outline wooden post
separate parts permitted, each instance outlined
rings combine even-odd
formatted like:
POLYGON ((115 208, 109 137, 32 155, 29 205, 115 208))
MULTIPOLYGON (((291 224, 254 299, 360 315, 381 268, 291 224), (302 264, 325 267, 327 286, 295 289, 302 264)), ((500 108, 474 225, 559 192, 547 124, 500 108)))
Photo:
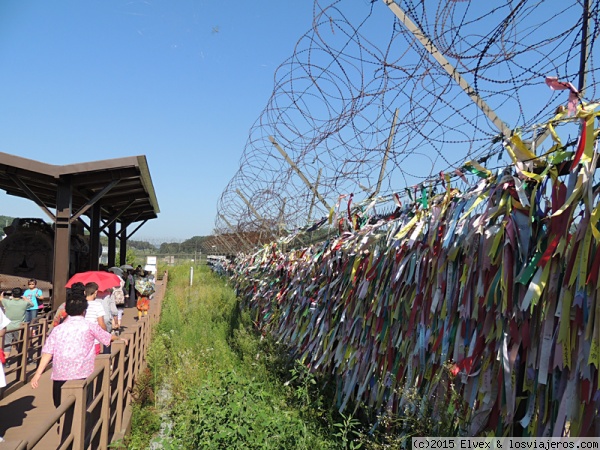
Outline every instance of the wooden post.
POLYGON ((129 331, 120 335, 122 337, 128 340, 129 344, 124 355, 125 357, 123 362, 124 364, 124 369, 123 376, 127 378, 123 384, 125 401, 124 402, 125 404, 129 403, 131 397, 131 393, 133 388, 133 375, 134 353, 133 355, 135 344, 135 335, 133 331, 129 331))
POLYGON ((18 379, 21 384, 26 384, 27 380, 27 366, 28 352, 30 344, 30 339, 29 335, 30 331, 29 323, 25 322, 23 325, 22 334, 23 332, 22 339, 23 340, 22 344, 21 365, 19 370, 18 379))
POLYGON ((132 354, 133 359, 132 376, 133 380, 136 380, 138 376, 139 370, 140 346, 140 327, 141 326, 137 325, 134 331, 134 341, 133 356, 132 354))
POLYGON ((143 317, 140 321, 141 324, 139 328, 139 341, 138 364, 138 376, 142 372, 144 357, 145 357, 144 352, 144 339, 145 333, 144 333, 146 326, 147 322, 147 318, 143 317))
POLYGON ((65 402, 68 397, 75 396, 75 401, 73 415, 69 422, 69 414, 63 415, 60 422, 60 429, 63 436, 73 435, 72 450, 84 450, 85 436, 85 426, 87 406, 85 400, 85 389, 87 384, 87 380, 72 380, 67 382, 62 386, 61 393, 61 402, 65 402), (70 421, 70 434, 66 428, 65 428, 70 421))
POLYGON ((117 388, 117 394, 116 405, 117 407, 115 423, 115 433, 122 433, 123 412, 125 407, 123 400, 124 396, 124 374, 125 366, 124 362, 125 358, 126 347, 124 341, 115 341, 111 346, 117 360, 116 370, 118 371, 116 390, 117 388))
POLYGON ((139 345, 140 349, 139 354, 139 363, 140 371, 142 370, 143 362, 145 357, 146 347, 146 336, 148 325, 148 316, 142 316, 139 321, 140 327, 139 326, 140 337, 140 341, 139 345))
POLYGON ((102 403, 100 407, 100 419, 102 423, 100 431, 100 448, 104 449, 108 447, 109 441, 108 442, 110 419, 110 355, 106 354, 96 355, 95 364, 102 367, 101 390, 102 394, 102 403))
MULTIPOLYGON (((51 321, 45 318, 44 319, 40 319, 40 323, 42 323, 41 332, 41 347, 42 345, 42 348, 46 341, 48 335, 49 325, 50 325, 51 321)), ((40 354, 41 356, 41 351, 40 354)))

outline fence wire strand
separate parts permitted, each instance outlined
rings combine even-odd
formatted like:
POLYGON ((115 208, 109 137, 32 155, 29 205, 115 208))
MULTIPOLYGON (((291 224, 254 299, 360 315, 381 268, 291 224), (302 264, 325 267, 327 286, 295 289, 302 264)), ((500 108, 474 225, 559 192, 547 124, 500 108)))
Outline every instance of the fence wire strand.
MULTIPOLYGON (((352 193, 358 198, 402 192, 440 180, 440 172, 451 173, 471 160, 493 162, 492 166, 501 167, 510 163, 502 149, 501 132, 382 1, 314 0, 312 27, 299 39, 292 55, 277 68, 272 96, 251 129, 237 172, 226 186, 218 202, 215 234, 254 232, 264 242, 327 215, 340 196, 352 193), (293 168, 272 142, 272 138, 294 163, 293 168), (396 109, 398 113, 395 132, 391 133, 396 109), (308 186, 297 171, 301 172, 313 187, 308 186), (315 196, 315 189, 326 202, 315 196), (376 192, 381 172, 380 191, 376 192)), ((516 130, 527 143, 541 133, 535 125, 546 122, 567 101, 568 91, 550 91, 544 80, 549 76, 579 86, 585 5, 583 1, 527 0, 500 2, 401 0, 397 4, 511 130, 516 130)), ((600 0, 589 0, 589 52, 586 60, 584 102, 595 101, 598 91, 595 42, 598 34, 600 0)), ((539 155, 552 144, 546 141, 536 151, 539 155)))

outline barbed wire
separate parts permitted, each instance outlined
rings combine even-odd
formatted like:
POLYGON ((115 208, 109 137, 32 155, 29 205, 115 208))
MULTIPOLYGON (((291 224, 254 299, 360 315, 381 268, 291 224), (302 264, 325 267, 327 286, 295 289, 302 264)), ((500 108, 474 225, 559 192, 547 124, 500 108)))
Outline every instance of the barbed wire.
MULTIPOLYGON (((401 23, 383 1, 359 2, 347 0, 328 1, 314 0, 312 28, 299 39, 293 54, 276 69, 273 94, 251 130, 237 172, 218 199, 215 234, 256 231, 266 240, 328 214, 340 195, 353 193, 357 196, 386 195, 439 179, 439 172, 453 172, 471 160, 485 161, 495 156, 494 167, 510 164, 502 149, 501 132, 405 26, 401 23)), ((503 3, 462 1, 402 0, 396 3, 511 130, 517 130, 527 142, 540 135, 536 124, 545 123, 567 99, 566 91, 552 91, 544 84, 547 76, 579 85, 584 19, 584 1, 573 2, 520 0, 503 3)), ((583 100, 592 101, 598 95, 595 41, 599 31, 600 0, 589 1, 589 49, 583 100)))

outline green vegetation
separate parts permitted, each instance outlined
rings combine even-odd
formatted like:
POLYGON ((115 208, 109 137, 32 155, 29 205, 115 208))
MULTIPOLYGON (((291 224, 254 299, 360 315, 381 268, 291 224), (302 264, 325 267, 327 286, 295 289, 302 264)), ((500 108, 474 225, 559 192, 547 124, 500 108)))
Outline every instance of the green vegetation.
MULTIPOLYGON (((138 262, 137 256, 134 250, 130 248, 127 248, 125 258, 126 264, 133 265, 131 266, 136 267, 138 262)), ((120 261, 120 252, 116 253, 115 261, 120 261)), ((139 258, 140 261, 144 258, 140 259, 139 258)))
POLYGON ((158 251, 159 254, 192 254, 203 251, 203 244, 212 237, 208 236, 195 236, 179 243, 175 242, 173 243, 162 243, 158 251))
MULTIPOLYGON (((8 216, 0 215, 0 230, 1 232, 2 228, 9 226, 12 222, 13 221, 13 217, 8 216)), ((0 234, 4 234, 2 233, 0 233, 0 234)))
POLYGON ((429 395, 413 390, 397 394, 403 399, 400 416, 386 413, 377 417, 342 415, 336 410, 333 390, 334 380, 321 378, 292 357, 286 349, 254 330, 248 314, 241 310, 232 288, 205 266, 196 268, 192 287, 189 286, 189 266, 176 266, 169 271, 169 286, 164 300, 161 320, 157 327, 147 356, 148 370, 137 382, 134 392, 135 404, 133 410, 132 433, 122 442, 112 444, 114 448, 145 449, 151 444, 166 449, 337 449, 352 450, 360 448, 375 450, 411 448, 411 436, 451 436, 459 433, 454 409, 460 409, 452 384, 446 389, 450 380, 447 369, 439 372, 439 390, 429 395))
POLYGON ((206 267, 200 267, 195 273, 193 286, 189 287, 189 267, 171 268, 169 286, 163 305, 162 316, 149 351, 149 374, 136 389, 136 401, 132 433, 125 444, 128 449, 146 448, 160 421, 172 424, 171 430, 162 430, 153 440, 161 442, 162 448, 193 449, 229 448, 250 449, 326 449, 359 448, 352 441, 357 423, 334 415, 318 391, 316 379, 302 365, 296 365, 291 372, 286 364, 293 363, 280 348, 268 339, 254 333, 248 316, 241 312, 232 289, 206 267), (168 391, 167 401, 155 393, 168 391), (281 382, 280 375, 287 376, 287 383, 281 382))

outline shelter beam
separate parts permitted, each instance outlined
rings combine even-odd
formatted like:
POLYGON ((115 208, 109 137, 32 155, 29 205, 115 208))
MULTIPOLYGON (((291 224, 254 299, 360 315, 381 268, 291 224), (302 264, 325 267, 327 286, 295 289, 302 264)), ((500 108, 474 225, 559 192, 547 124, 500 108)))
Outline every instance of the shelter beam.
POLYGON ((72 193, 72 188, 70 180, 62 178, 58 184, 57 188, 55 232, 54 249, 53 284, 52 306, 55 310, 62 302, 66 301, 66 284, 69 278, 70 244, 71 224, 70 219, 71 215, 72 193))
POLYGON ((119 183, 119 180, 113 180, 99 192, 91 199, 87 201, 85 205, 78 210, 71 218, 71 223, 76 220, 90 208, 94 205, 96 205, 99 200, 117 184, 119 183))
POLYGON ((32 190, 16 175, 9 175, 10 179, 21 188, 32 201, 34 201, 52 221, 52 222, 56 222, 56 217, 46 206, 32 190))
POLYGON ((129 239, 144 225, 147 221, 148 220, 143 220, 145 221, 140 222, 140 224, 131 232, 127 235, 127 239, 129 239))
POLYGON ((99 266, 100 227, 101 207, 100 203, 94 203, 92 209, 90 221, 91 228, 90 233, 90 237, 89 266, 90 270, 98 270, 99 266))
POLYGON ((108 267, 112 267, 115 266, 116 258, 116 239, 117 235, 116 228, 116 222, 112 222, 108 227, 108 267))

